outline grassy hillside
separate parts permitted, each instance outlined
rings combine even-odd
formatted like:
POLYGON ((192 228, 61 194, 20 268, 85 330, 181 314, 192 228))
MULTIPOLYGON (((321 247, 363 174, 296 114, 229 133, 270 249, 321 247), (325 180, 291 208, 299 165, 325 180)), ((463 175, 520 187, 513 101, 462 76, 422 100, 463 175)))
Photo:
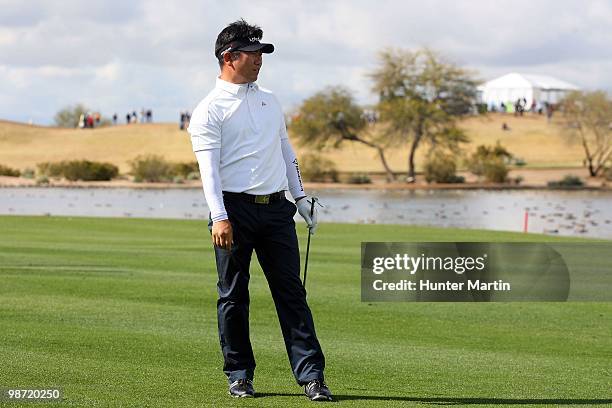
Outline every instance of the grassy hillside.
POLYGON ((69 129, 33 126, 4 122, 0 122, 0 163, 22 169, 26 167, 34 168, 37 163, 47 161, 57 161, 67 159, 87 159, 97 161, 107 161, 118 165, 123 173, 129 169, 128 162, 140 154, 160 154, 173 161, 195 161, 191 147, 188 133, 179 131, 178 126, 167 124, 147 124, 125 125, 95 129, 69 129))
MULTIPOLYGON (((66 129, 31 126, 0 121, 0 163, 18 168, 33 167, 40 162, 72 158, 109 161, 120 166, 122 173, 129 169, 128 161, 138 155, 150 153, 161 154, 171 161, 194 161, 189 135, 178 130, 177 124, 145 124, 125 125, 91 130, 87 129, 66 129)), ((493 114, 486 117, 474 117, 464 120, 461 125, 472 139, 469 150, 480 144, 493 144, 498 140, 514 154, 525 159, 530 167, 568 167, 579 166, 582 161, 582 151, 578 145, 569 146, 556 125, 547 123, 545 118, 528 116, 518 118, 508 115, 493 114), (511 130, 502 132, 502 122, 507 123, 511 130)), ((383 171, 374 150, 347 142, 342 149, 324 154, 335 162, 340 171, 383 171)), ((407 171, 407 147, 388 148, 389 163, 394 171, 407 171)), ((422 162, 422 157, 426 150, 422 148, 417 156, 418 163, 422 162)), ((298 153, 305 150, 301 147, 297 147, 298 153)))
MULTIPOLYGON (((245 401, 232 401, 226 394, 216 323, 216 273, 207 230, 202 221, 31 217, 0 217, 0 348, 0 383, 5 387, 63 387, 65 402, 54 406, 192 407, 211 406, 245 406, 245 401)), ((553 240, 543 236, 484 231, 472 231, 401 226, 323 224, 312 243, 309 273, 308 296, 327 361, 327 379, 341 406, 487 406, 502 405, 541 406, 566 405, 601 406, 612 403, 610 386, 612 303, 360 303, 360 241, 413 240, 430 241, 461 240, 482 241, 553 240)), ((251 274, 251 338, 257 360, 255 385, 260 397, 248 402, 247 406, 311 406, 292 378, 271 296, 259 266, 253 266, 251 274)))

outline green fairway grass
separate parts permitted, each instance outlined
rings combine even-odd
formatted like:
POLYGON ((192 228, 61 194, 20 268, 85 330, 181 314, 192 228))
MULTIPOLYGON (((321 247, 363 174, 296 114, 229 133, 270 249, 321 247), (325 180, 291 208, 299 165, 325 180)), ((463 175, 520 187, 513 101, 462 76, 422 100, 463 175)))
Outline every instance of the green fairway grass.
MULTIPOLYGON (((0 220, 0 387, 43 388, 62 387, 65 401, 42 406, 102 407, 311 406, 292 377, 273 303, 262 272, 254 258, 251 274, 251 337, 257 361, 255 387, 259 397, 252 400, 232 400, 227 394, 216 324, 216 271, 206 221, 2 216, 0 220)), ((567 238, 486 231, 383 225, 322 224, 313 238, 309 263, 308 297, 327 362, 326 378, 340 406, 567 406, 602 406, 612 404, 612 303, 360 303, 360 241, 563 241, 567 238)), ((305 246, 306 228, 298 223, 300 242, 305 246)), ((14 403, 5 406, 33 406, 38 404, 14 403)))

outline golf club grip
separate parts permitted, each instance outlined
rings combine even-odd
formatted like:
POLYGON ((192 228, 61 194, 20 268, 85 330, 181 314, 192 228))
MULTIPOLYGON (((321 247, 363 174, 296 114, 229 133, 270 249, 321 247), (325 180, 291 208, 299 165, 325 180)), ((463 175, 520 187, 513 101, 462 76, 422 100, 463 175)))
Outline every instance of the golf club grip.
POLYGON ((314 197, 312 197, 311 204, 311 212, 310 210, 311 221, 312 223, 312 216, 313 218, 315 204, 316 198, 314 197))

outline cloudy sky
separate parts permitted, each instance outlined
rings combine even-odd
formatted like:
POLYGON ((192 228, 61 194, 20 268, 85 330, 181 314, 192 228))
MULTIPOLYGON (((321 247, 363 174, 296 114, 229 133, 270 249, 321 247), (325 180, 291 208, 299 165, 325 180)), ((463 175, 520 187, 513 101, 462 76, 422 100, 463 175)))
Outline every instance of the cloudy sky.
POLYGON ((510 72, 551 75, 585 88, 612 90, 612 0, 514 0, 510 2, 477 0, 378 1, 318 0, 249 0, 183 0, 179 2, 164 0, 0 0, 0 119, 52 124, 53 116, 61 107, 81 102, 109 117, 116 111, 123 120, 127 110, 152 108, 157 121, 176 121, 181 110, 193 108, 213 86, 218 67, 212 52, 217 33, 228 23, 241 17, 264 28, 264 40, 276 44, 276 53, 264 56, 264 65, 258 83, 276 92, 287 111, 296 106, 305 98, 328 85, 341 84, 351 89, 362 104, 375 101, 366 73, 377 65, 377 51, 388 46, 410 48, 428 46, 442 53, 456 63, 475 70, 480 78, 487 79, 510 72))

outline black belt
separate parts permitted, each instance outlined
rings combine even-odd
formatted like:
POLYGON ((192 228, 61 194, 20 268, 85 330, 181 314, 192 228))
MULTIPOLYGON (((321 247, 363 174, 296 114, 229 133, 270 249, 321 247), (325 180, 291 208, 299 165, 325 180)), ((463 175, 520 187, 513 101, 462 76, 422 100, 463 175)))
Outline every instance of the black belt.
POLYGON ((255 195, 244 193, 228 192, 224 191, 223 194, 224 197, 232 198, 236 198, 250 203, 263 204, 267 204, 284 199, 285 199, 285 192, 283 191, 265 195, 255 195))

